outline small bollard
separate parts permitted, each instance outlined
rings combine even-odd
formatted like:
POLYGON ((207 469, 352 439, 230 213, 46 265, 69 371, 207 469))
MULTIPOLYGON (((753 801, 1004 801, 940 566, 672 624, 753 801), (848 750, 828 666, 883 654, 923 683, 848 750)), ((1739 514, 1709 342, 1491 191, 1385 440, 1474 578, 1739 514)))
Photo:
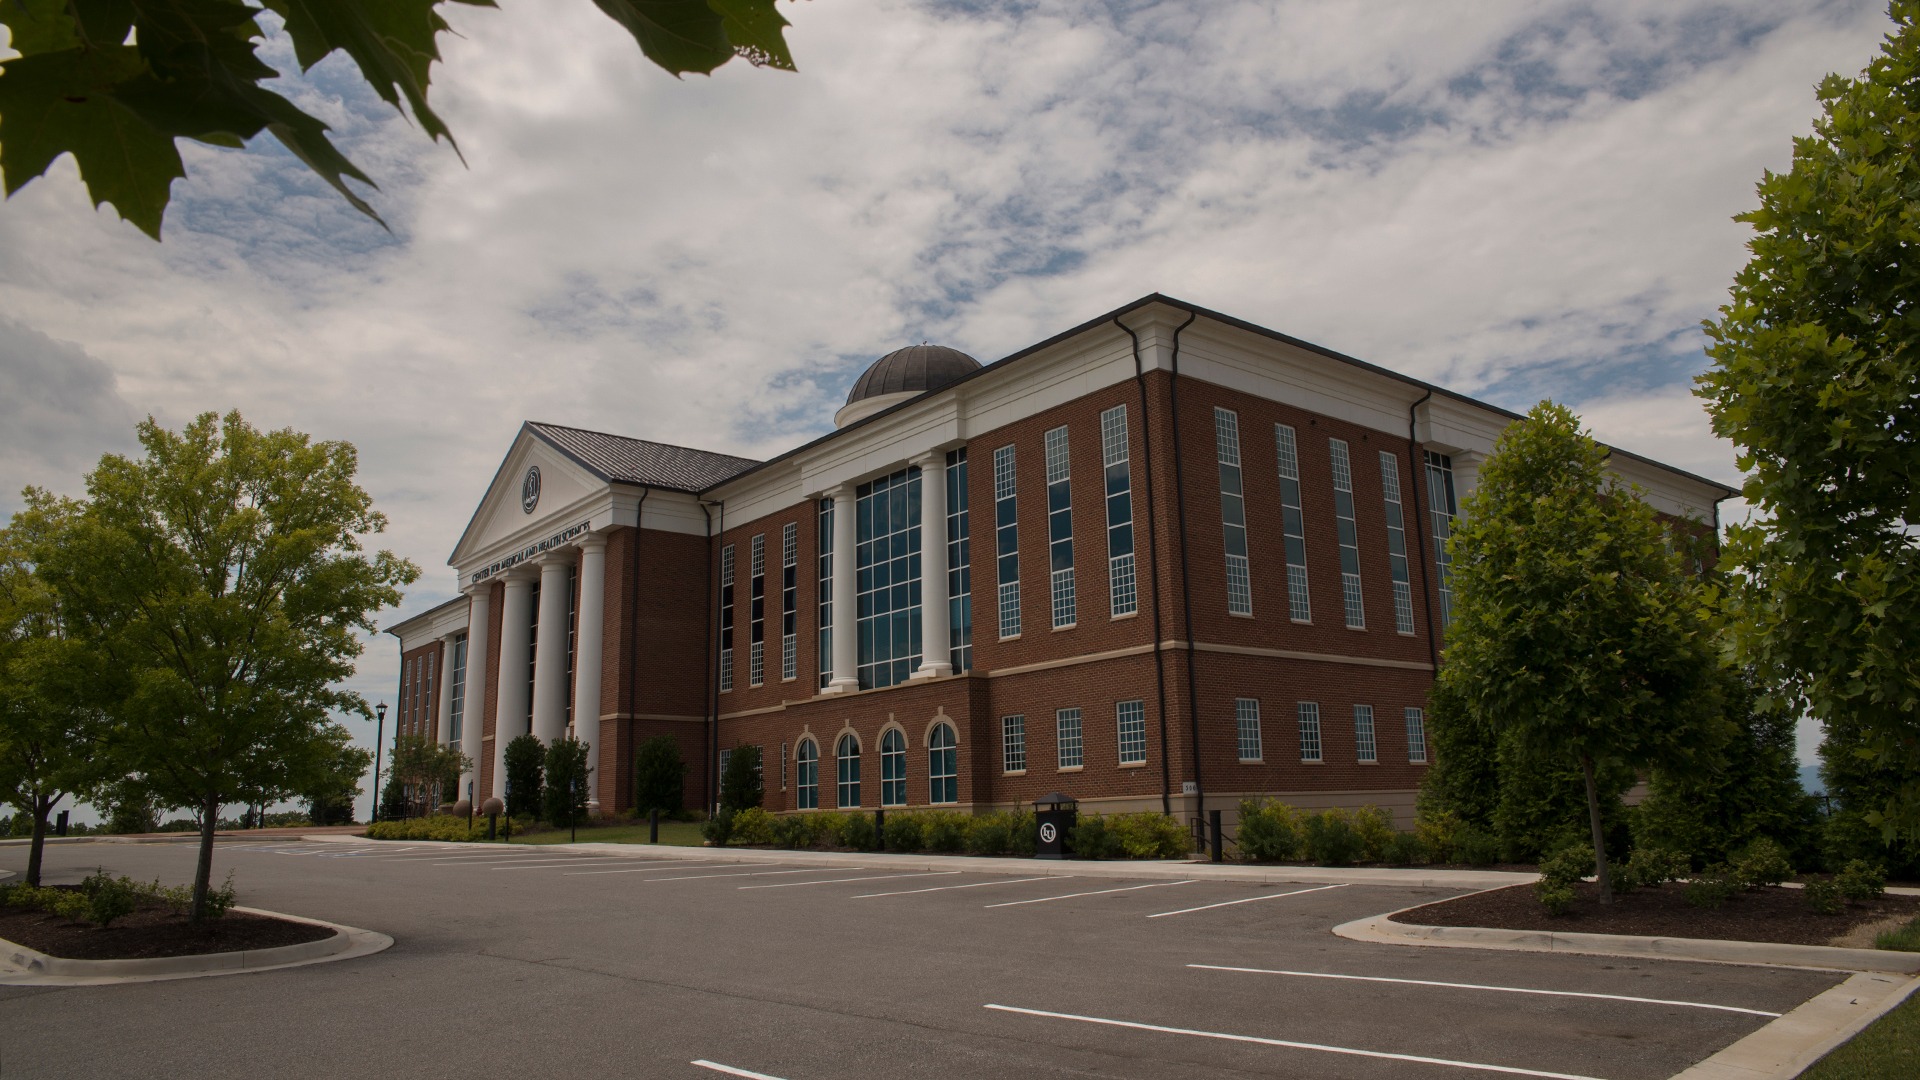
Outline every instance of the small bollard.
POLYGON ((875 809, 874 818, 876 835, 875 840, 875 851, 885 852, 885 809, 875 809))
POLYGON ((659 808, 655 807, 650 812, 649 844, 659 844, 659 829, 660 813, 659 808))
POLYGON ((56 835, 64 837, 68 835, 69 825, 69 811, 63 810, 59 812, 56 825, 56 835))
POLYGON ((1208 820, 1210 833, 1211 853, 1211 860, 1214 864, 1223 862, 1222 810, 1218 809, 1208 811, 1208 820))

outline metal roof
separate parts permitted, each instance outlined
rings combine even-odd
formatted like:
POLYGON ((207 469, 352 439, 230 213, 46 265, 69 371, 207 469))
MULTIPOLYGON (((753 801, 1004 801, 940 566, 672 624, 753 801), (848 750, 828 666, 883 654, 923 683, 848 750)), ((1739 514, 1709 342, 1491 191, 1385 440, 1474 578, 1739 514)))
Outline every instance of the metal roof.
POLYGON ((758 460, 558 425, 528 421, 527 429, 604 480, 693 493, 698 493, 759 464, 758 460))
POLYGON ((971 356, 951 348, 922 343, 895 350, 875 361, 857 380, 846 399, 848 404, 871 397, 902 392, 923 392, 939 388, 980 368, 981 364, 971 356))

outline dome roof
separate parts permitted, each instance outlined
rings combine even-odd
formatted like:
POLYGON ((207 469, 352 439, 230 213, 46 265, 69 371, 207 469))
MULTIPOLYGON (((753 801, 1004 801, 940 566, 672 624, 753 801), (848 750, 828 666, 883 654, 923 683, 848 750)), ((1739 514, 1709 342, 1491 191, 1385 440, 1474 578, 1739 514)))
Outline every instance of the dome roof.
POLYGON ((946 385, 980 368, 981 364, 971 356, 947 347, 921 344, 898 349, 876 360, 853 385, 847 400, 849 405, 865 399, 903 393, 917 394, 946 385))

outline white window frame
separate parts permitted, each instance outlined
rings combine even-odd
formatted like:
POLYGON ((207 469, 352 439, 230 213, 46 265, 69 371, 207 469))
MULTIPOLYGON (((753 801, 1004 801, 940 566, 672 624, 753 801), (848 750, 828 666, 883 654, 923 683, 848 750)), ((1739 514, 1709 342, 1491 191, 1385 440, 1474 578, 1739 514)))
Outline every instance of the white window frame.
POLYGON ((1061 771, 1076 770, 1084 767, 1084 750, 1082 709, 1076 707, 1059 709, 1056 713, 1057 768, 1061 771))
POLYGON ((1319 763, 1324 761, 1324 747, 1319 706, 1317 702, 1301 701, 1296 704, 1300 739, 1301 762, 1306 763, 1319 763))
POLYGON ((1147 742, 1144 701, 1136 699, 1116 703, 1115 715, 1119 764, 1124 766, 1144 764, 1147 759, 1147 742))
POLYGON ((1353 706, 1354 712, 1355 745, 1357 763, 1378 764, 1378 753, 1377 734, 1372 706, 1357 704, 1353 706))
POLYGON ((1258 764, 1263 762, 1263 749, 1259 702, 1256 698, 1235 698, 1236 740, 1238 761, 1243 764, 1258 764))
POLYGON ((1417 707, 1406 707, 1403 714, 1407 732, 1408 750, 1408 760, 1410 764, 1424 764, 1428 761, 1426 739, 1424 729, 1424 709, 1417 707))
POLYGON ((1001 736, 1003 755, 1003 773, 1011 775, 1024 774, 1027 768, 1027 757, 1024 714, 1013 714, 1001 717, 1001 736))

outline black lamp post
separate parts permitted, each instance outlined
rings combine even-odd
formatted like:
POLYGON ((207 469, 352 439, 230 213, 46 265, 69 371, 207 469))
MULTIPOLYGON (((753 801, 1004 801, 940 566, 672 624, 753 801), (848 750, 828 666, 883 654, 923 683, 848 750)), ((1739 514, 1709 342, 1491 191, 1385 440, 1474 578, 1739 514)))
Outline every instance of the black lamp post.
POLYGON ((382 701, 376 707, 377 724, 376 743, 376 760, 374 776, 373 802, 369 822, 377 822, 379 813, 381 760, 384 735, 384 717, 388 706, 382 701))

